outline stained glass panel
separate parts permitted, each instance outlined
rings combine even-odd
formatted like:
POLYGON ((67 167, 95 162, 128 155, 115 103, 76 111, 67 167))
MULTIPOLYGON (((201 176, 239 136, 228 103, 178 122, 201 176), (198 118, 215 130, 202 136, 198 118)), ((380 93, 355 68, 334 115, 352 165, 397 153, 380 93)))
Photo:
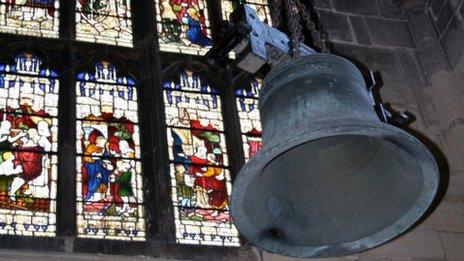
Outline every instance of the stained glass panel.
POLYGON ((28 236, 54 236, 56 229, 57 156, 58 121, 57 114, 59 83, 56 71, 41 68, 42 60, 28 53, 15 57, 15 65, 0 64, 0 234, 28 236))
POLYGON ((240 244, 237 230, 232 222, 229 211, 229 197, 231 189, 231 177, 228 168, 229 164, 228 160, 220 98, 216 89, 202 82, 195 72, 186 71, 181 73, 179 81, 167 81, 164 85, 164 95, 169 151, 171 185, 175 216, 176 234, 178 243, 202 245, 239 246, 240 244))
POLYGON ((76 87, 77 99, 77 191, 77 207, 78 237, 123 240, 145 240, 145 235, 143 190, 142 177, 142 170, 140 160, 140 145, 138 119, 137 91, 135 87, 135 80, 128 77, 118 77, 114 66, 106 62, 96 64, 96 70, 95 74, 85 73, 78 74, 76 87))
POLYGON ((259 109, 258 106, 258 100, 259 90, 261 86, 261 79, 253 79, 250 88, 246 89, 236 89, 236 101, 239 115, 245 159, 247 161, 258 152, 262 145, 261 132, 262 132, 259 109))
POLYGON ((77 0, 76 23, 76 36, 77 40, 130 47, 133 47, 132 26, 130 0, 77 0))
POLYGON ((0 32, 10 33, 15 34, 37 36, 55 38, 59 38, 59 0, 0 0, 0 32))
POLYGON ((208 50, 208 46, 212 45, 210 25, 206 0, 156 0, 157 24, 159 35, 159 43, 161 51, 192 54, 197 55, 204 55, 208 50))
POLYGON ((224 20, 229 20, 230 14, 241 4, 245 4, 249 6, 255 10, 260 20, 272 26, 272 19, 270 13, 270 9, 268 4, 268 0, 223 0, 221 1, 222 9, 222 15, 224 20))

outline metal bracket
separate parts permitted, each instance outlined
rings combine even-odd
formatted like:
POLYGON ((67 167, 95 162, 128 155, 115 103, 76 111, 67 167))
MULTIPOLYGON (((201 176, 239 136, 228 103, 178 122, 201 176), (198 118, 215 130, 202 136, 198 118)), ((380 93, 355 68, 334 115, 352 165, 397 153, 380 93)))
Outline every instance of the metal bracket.
POLYGON ((372 104, 378 116, 382 122, 393 125, 398 126, 407 125, 412 119, 407 112, 402 112, 392 109, 389 105, 382 102, 380 98, 376 98, 373 93, 373 90, 377 85, 375 74, 371 69, 368 75, 365 80, 366 80, 366 84, 370 98, 371 98, 372 104))
MULTIPOLYGON (((236 55, 236 65, 240 68, 251 73, 255 73, 266 64, 275 66, 291 58, 292 51, 290 38, 284 33, 259 20, 258 14, 252 8, 246 5, 240 5, 231 15, 231 22, 223 22, 220 36, 218 41, 205 56, 206 62, 211 65, 216 65, 227 56, 230 51, 234 50, 236 55)), ((307 55, 314 54, 317 52, 304 44, 300 44, 300 51, 301 55, 307 55)))

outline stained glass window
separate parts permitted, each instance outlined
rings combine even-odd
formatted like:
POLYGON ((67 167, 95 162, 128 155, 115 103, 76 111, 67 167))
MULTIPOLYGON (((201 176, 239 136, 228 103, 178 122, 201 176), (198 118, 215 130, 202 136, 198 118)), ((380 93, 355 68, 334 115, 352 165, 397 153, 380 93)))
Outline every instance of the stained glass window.
POLYGON ((107 44, 131 47, 133 46, 131 13, 130 0, 77 0, 76 23, 76 36, 77 40, 107 44))
POLYGON ((196 72, 186 71, 181 73, 179 81, 165 81, 164 86, 164 95, 169 151, 172 198, 174 205, 176 232, 176 236, 179 243, 191 244, 229 246, 239 246, 238 232, 232 222, 229 211, 229 197, 231 189, 231 182, 224 130, 223 118, 221 110, 221 100, 216 89, 203 82, 196 72))
POLYGON ((258 93, 261 86, 261 79, 253 79, 251 82, 251 88, 245 89, 237 89, 235 95, 236 93, 236 98, 237 106, 239 113, 240 124, 242 135, 243 146, 245 158, 246 162, 247 161, 258 152, 262 145, 261 132, 262 132, 259 109, 258 106, 258 93))
POLYGON ((212 45, 210 26, 207 4, 205 0, 156 0, 157 24, 159 35, 159 43, 161 51, 192 54, 197 55, 201 55, 207 52, 208 46, 212 45))
POLYGON ((224 20, 229 20, 230 14, 234 11, 237 6, 241 4, 245 4, 249 6, 255 10, 260 20, 270 25, 272 25, 272 21, 270 13, 269 5, 268 4, 268 0, 223 0, 221 1, 222 9, 222 15, 224 20))
POLYGON ((129 77, 118 77, 114 66, 106 62, 97 63, 95 73, 79 73, 77 77, 76 91, 77 95, 77 211, 78 237, 123 240, 144 240, 145 236, 143 189, 140 156, 140 148, 138 116, 137 91, 135 87, 135 80, 129 77))
POLYGON ((41 68, 42 60, 30 54, 23 54, 15 57, 15 65, 0 64, 0 234, 31 236, 54 236, 56 229, 57 154, 57 129, 58 125, 57 114, 59 82, 55 71, 41 68))
POLYGON ((16 34, 37 36, 53 38, 59 38, 59 14, 58 10, 59 6, 59 0, 0 0, 0 32, 11 33, 16 34))

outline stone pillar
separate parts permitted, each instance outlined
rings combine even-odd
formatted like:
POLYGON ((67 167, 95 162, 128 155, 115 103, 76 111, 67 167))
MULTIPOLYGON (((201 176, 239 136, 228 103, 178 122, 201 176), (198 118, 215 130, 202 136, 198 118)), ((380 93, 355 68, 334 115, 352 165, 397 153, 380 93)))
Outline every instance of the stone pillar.
POLYGON ((426 0, 404 0, 400 8, 409 25, 413 39, 416 45, 424 70, 427 78, 440 71, 448 71, 448 65, 431 22, 426 12, 426 0))
POLYGON ((425 78, 427 83, 421 88, 414 90, 418 99, 419 106, 421 110, 424 121, 428 126, 428 132, 432 135, 431 139, 435 142, 441 144, 451 171, 457 171, 464 170, 464 124, 461 124, 464 113, 464 101, 460 98, 464 96, 450 70, 442 48, 438 40, 437 35, 426 12, 427 0, 402 0, 400 8, 401 12, 407 20, 414 40, 423 69, 425 78))

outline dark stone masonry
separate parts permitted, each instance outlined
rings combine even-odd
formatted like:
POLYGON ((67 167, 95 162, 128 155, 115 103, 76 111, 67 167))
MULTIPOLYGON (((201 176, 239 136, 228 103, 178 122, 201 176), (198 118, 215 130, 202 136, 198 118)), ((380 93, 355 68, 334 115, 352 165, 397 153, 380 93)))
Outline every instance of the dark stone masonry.
MULTIPOLYGON (((379 72, 378 80, 383 101, 398 110, 411 112, 416 118, 409 130, 431 148, 439 161, 441 172, 441 188, 436 202, 426 217, 408 233, 382 246, 348 257, 310 260, 330 261, 334 260, 357 261, 444 260, 457 261, 464 260, 464 7, 463 0, 312 0, 321 27, 327 36, 332 52, 350 59, 363 71, 372 70, 379 72)), ((98 255, 76 254, 72 252, 90 252, 153 256, 160 258, 184 260, 234 260, 295 261, 304 259, 286 258, 261 251, 249 245, 238 248, 223 248, 205 247, 200 250, 190 247, 177 248, 172 244, 154 241, 142 246, 135 244, 130 249, 122 243, 100 244, 96 242, 65 237, 43 242, 43 250, 60 251, 60 254, 48 254, 24 251, 0 250, 0 257, 11 259, 49 260, 53 256, 60 259, 112 260, 110 256, 104 258, 98 255)), ((25 248, 23 244, 34 244, 39 239, 31 239, 18 242, 0 240, 0 245, 5 248, 25 248)), ((146 86, 158 80, 157 70, 147 71, 146 86)), ((151 43, 154 36, 149 35, 141 44, 151 43)), ((136 65, 158 64, 148 59, 136 65)), ((64 190, 74 190, 74 184, 65 184, 64 190)), ((167 200, 160 203, 160 207, 171 208, 167 200)), ((75 171, 69 166, 66 170, 71 176, 75 171)), ((161 227, 159 233, 167 233, 168 228, 161 227)), ((155 144, 159 141, 154 138, 146 146, 155 144)), ((71 47, 63 47, 63 53, 70 52, 71 47)), ((73 145, 63 146, 73 152, 73 145)), ((126 260, 123 256, 113 260, 126 260)), ((61 101, 70 105, 73 101, 61 101)), ((157 109, 150 109, 154 114, 157 109)), ((69 136, 73 133, 62 133, 69 136)), ((147 200, 161 200, 153 198, 147 200)))

